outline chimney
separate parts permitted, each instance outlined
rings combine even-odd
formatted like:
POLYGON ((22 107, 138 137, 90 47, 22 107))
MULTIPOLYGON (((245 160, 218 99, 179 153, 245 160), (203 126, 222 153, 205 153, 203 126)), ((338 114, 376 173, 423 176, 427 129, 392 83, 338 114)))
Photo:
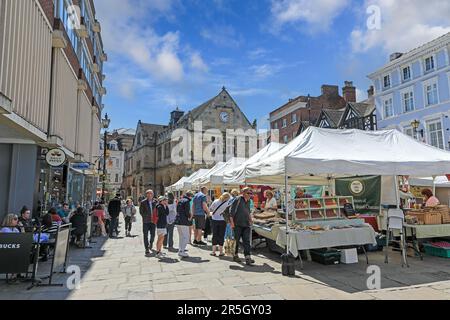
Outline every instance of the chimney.
POLYGON ((392 53, 390 56, 390 60, 391 62, 399 58, 403 55, 403 53, 395 52, 396 53, 392 53))
POLYGON ((345 84, 343 88, 343 97, 346 102, 356 102, 356 87, 353 86, 353 82, 351 81, 345 81, 345 84))
POLYGON ((368 96, 369 99, 373 97, 374 95, 374 86, 370 86, 368 92, 367 90, 368 96))
POLYGON ((338 96, 339 94, 339 88, 338 86, 330 85, 322 85, 321 89, 322 95, 327 96, 338 96))

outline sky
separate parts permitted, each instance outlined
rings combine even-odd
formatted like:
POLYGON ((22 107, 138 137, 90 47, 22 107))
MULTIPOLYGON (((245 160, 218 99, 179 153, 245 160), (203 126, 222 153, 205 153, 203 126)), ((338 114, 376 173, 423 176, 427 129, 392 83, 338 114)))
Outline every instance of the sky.
POLYGON ((111 128, 135 128, 139 120, 149 123, 168 124, 171 113, 176 107, 188 111, 217 95, 224 85, 250 120, 257 120, 259 125, 264 127, 271 111, 300 95, 320 95, 321 84, 343 85, 348 80, 355 84, 359 101, 367 99, 367 90, 371 84, 367 76, 388 62, 389 55, 394 52, 406 52, 450 31, 450 1, 445 0, 193 0, 94 0, 98 19, 102 26, 102 36, 108 59, 104 69, 106 76, 105 86, 108 92, 104 98, 105 110, 112 120, 111 128))

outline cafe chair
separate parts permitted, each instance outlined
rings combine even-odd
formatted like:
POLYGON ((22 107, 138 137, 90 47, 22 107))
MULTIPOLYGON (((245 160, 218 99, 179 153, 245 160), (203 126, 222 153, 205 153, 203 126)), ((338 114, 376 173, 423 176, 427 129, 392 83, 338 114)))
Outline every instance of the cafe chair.
POLYGON ((385 254, 385 264, 389 263, 388 253, 389 251, 389 243, 399 243, 401 251, 402 257, 402 267, 409 267, 407 259, 406 248, 406 244, 404 230, 404 224, 405 218, 403 210, 399 209, 389 209, 387 215, 386 241, 385 254), (400 241, 394 240, 394 231, 398 231, 400 235, 400 241))

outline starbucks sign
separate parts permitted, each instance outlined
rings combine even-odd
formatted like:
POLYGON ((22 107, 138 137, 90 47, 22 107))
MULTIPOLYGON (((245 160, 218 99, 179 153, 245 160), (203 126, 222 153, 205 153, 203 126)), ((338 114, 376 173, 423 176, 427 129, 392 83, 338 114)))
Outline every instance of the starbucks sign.
POLYGON ((358 195, 364 192, 364 185, 361 181, 357 180, 350 182, 350 188, 351 192, 355 195, 358 195))
POLYGON ((66 162, 66 155, 64 151, 60 149, 51 149, 53 150, 49 150, 46 155, 46 163, 53 167, 58 167, 62 165, 66 162))

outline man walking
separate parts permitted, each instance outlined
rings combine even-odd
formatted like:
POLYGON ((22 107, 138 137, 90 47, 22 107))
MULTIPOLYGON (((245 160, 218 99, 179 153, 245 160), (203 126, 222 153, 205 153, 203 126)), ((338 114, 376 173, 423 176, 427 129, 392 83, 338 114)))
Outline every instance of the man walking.
POLYGON ((110 238, 117 238, 118 236, 117 227, 118 229, 118 219, 121 211, 122 205, 120 197, 120 194, 116 194, 115 198, 110 201, 108 205, 108 212, 111 218, 110 226, 109 231, 110 238))
POLYGON ((178 255, 182 258, 188 258, 189 256, 186 251, 186 248, 189 242, 190 238, 190 227, 192 224, 193 215, 191 211, 191 207, 190 202, 193 196, 192 192, 188 191, 177 204, 177 215, 175 221, 179 235, 179 251, 178 255))
POLYGON ((242 262, 238 255, 239 245, 240 239, 242 238, 244 249, 245 260, 247 265, 252 265, 255 261, 251 257, 251 227, 253 223, 251 215, 250 205, 250 201, 253 194, 252 190, 249 188, 244 188, 242 191, 242 196, 237 197, 232 204, 230 221, 231 227, 234 231, 236 246, 234 258, 234 261, 239 263, 242 262))
POLYGON ((156 216, 156 208, 158 203, 154 198, 154 194, 153 190, 148 190, 146 193, 147 197, 140 203, 139 212, 142 217, 143 221, 143 231, 144 237, 145 255, 148 256, 150 255, 150 250, 153 250, 153 244, 155 239, 156 231, 156 225, 154 219, 156 216), (148 236, 150 231, 150 242, 148 236))
POLYGON ((192 211, 194 216, 195 232, 194 240, 193 245, 201 245, 203 246, 207 244, 202 241, 202 233, 205 228, 206 222, 206 216, 209 215, 209 209, 207 205, 207 198, 206 194, 208 193, 208 189, 206 187, 202 187, 198 193, 194 196, 192 206, 192 211))

